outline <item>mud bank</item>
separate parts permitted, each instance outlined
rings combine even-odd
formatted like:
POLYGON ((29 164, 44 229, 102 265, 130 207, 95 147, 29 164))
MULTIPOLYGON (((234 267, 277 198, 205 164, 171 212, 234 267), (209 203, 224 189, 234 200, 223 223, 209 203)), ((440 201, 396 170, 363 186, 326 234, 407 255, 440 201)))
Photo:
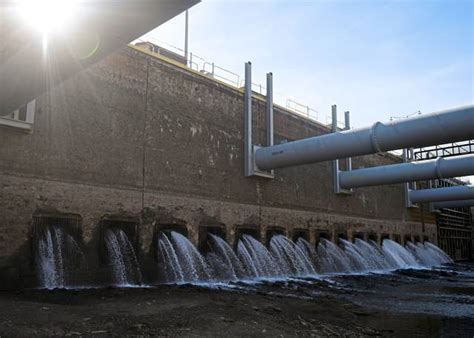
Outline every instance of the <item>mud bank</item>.
POLYGON ((381 336, 436 336, 471 337, 474 333, 474 320, 470 309, 474 307, 474 284, 473 265, 464 265, 432 271, 404 271, 381 275, 339 276, 324 280, 291 280, 253 284, 240 283, 228 286, 201 286, 181 285, 131 289, 39 290, 28 290, 0 294, 0 336, 60 335, 65 336, 114 335, 205 336, 326 336, 330 335, 381 336))

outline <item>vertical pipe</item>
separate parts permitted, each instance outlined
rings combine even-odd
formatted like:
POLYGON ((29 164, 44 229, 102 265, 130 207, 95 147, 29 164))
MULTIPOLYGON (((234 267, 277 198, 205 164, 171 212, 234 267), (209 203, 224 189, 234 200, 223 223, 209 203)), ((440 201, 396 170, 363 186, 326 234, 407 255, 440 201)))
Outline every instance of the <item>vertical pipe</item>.
POLYGON ((251 176, 253 172, 252 135, 252 100, 251 77, 251 62, 247 62, 245 65, 245 80, 244 103, 244 124, 245 122, 244 131, 244 155, 245 161, 244 176, 251 176))
POLYGON ((188 47, 189 29, 189 17, 188 10, 186 10, 185 13, 185 43, 184 50, 186 65, 188 64, 188 47))
MULTIPOLYGON (((347 111, 345 113, 345 130, 350 130, 351 126, 350 125, 350 113, 351 112, 347 111)), ((346 169, 347 171, 351 171, 352 169, 352 161, 351 157, 349 157, 345 159, 346 163, 346 169)))
MULTIPOLYGON (((339 181, 339 161, 340 160, 336 159, 332 161, 333 163, 333 185, 334 193, 338 194, 339 193, 341 192, 339 181)), ((336 105, 332 105, 331 109, 332 117, 332 127, 331 129, 333 133, 337 133, 337 107, 336 105)))
POLYGON ((267 84, 266 107, 267 137, 267 146, 274 146, 274 127, 273 104, 273 77, 272 73, 267 73, 267 84))

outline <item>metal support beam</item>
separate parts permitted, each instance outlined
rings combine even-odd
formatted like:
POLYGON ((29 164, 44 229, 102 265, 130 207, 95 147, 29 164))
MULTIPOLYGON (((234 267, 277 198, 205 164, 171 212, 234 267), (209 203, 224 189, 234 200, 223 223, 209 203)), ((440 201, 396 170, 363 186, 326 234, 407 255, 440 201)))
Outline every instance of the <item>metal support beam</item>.
MULTIPOLYGON (((266 178, 274 178, 273 170, 269 171, 263 171, 258 169, 255 165, 254 157, 255 151, 262 147, 253 144, 252 127, 252 75, 251 62, 247 62, 245 65, 245 76, 244 99, 244 177, 258 176, 266 178)), ((267 123, 267 143, 273 145, 273 96, 272 75, 270 72, 267 76, 267 97, 266 107, 267 123)))
MULTIPOLYGON (((351 129, 350 122, 350 113, 349 111, 345 111, 345 130, 349 130, 351 129)), ((352 169, 352 159, 353 158, 349 157, 345 159, 346 165, 346 171, 351 171, 352 169)))
MULTIPOLYGON (((405 208, 413 208, 418 207, 412 203, 411 202, 409 196, 409 191, 412 189, 416 189, 416 182, 406 182, 404 185, 405 208)), ((403 162, 408 164, 409 160, 408 151, 407 149, 403 149, 403 162)), ((412 150, 413 149, 409 150, 412 151, 412 150)))
POLYGON ((252 131, 252 104, 251 71, 251 62, 247 62, 245 65, 245 80, 244 103, 244 124, 245 122, 244 131, 244 141, 245 145, 244 152, 245 164, 244 173, 245 177, 252 176, 253 172, 253 154, 252 131))
POLYGON ((474 199, 471 199, 467 200, 447 201, 432 203, 433 209, 450 208, 470 207, 474 207, 474 199))
POLYGON ((456 186, 444 188, 425 189, 419 190, 409 190, 409 198, 412 203, 430 202, 447 201, 466 200, 470 199, 474 199, 474 185, 459 185, 461 186, 456 186))
MULTIPOLYGON (((333 187, 334 193, 339 194, 351 194, 352 192, 351 190, 343 189, 340 184, 339 176, 341 172, 339 168, 339 159, 332 160, 333 180, 333 187)), ((332 115, 332 119, 331 130, 334 134, 338 132, 337 109, 337 105, 332 105, 331 109, 332 115)), ((348 120, 348 111, 345 114, 345 129, 350 128, 350 123, 348 120)), ((349 171, 351 167, 351 161, 349 157, 346 161, 346 167, 349 171)))
POLYGON ((266 120, 267 142, 267 146, 274 146, 274 126, 273 103, 273 77, 272 73, 267 73, 267 84, 266 107, 266 120))
POLYGON ((462 107, 407 119, 394 121, 385 124, 378 122, 369 127, 344 131, 339 133, 333 133, 258 149, 255 154, 255 162, 260 171, 331 160, 411 147, 420 147, 466 140, 474 138, 474 105, 462 107))
MULTIPOLYGON (((332 160, 333 182, 334 193, 339 194, 341 193, 341 190, 339 182, 339 160, 337 159, 332 160)), ((332 133, 337 133, 337 106, 332 104, 331 109, 331 115, 332 119, 331 130, 332 133)))
POLYGON ((340 186, 347 189, 351 188, 408 182, 432 179, 438 179, 474 175, 474 155, 465 155, 456 157, 444 158, 441 157, 435 160, 405 163, 353 170, 351 171, 341 171, 339 175, 340 186))

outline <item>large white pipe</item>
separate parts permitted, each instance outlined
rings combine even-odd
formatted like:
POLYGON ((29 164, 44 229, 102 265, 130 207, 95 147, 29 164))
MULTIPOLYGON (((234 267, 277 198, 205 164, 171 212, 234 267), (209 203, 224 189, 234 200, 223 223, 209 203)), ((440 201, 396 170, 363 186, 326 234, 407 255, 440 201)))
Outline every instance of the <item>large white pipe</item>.
POLYGON ((470 200, 447 201, 445 201, 433 203, 433 208, 435 209, 448 208, 470 207, 474 207, 474 199, 470 199, 470 200))
POLYGON ((428 202, 449 201, 463 200, 474 199, 474 185, 460 185, 458 186, 440 188, 413 190, 409 190, 409 198, 412 203, 428 202))
POLYGON ((347 189, 365 186, 369 186, 400 183, 432 179, 439 178, 437 179, 474 175, 474 154, 447 158, 441 157, 435 160, 405 163, 353 170, 351 171, 340 171, 339 176, 340 184, 341 188, 347 189))
POLYGON ((260 170, 268 170, 285 167, 312 163, 399 149, 415 147, 422 147, 465 140, 474 139, 474 105, 466 106, 388 123, 376 123, 370 127, 350 130, 295 141, 268 147, 257 149, 255 153, 255 163, 260 170))

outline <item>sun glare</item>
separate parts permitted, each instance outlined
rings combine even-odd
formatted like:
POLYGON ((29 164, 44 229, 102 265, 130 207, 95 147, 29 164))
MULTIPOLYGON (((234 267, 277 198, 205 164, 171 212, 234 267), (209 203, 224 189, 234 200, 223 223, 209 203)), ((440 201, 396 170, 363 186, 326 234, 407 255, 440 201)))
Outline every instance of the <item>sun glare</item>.
POLYGON ((44 34, 59 32, 64 29, 65 29, 75 9, 77 0, 17 0, 19 13, 28 25, 44 34))

